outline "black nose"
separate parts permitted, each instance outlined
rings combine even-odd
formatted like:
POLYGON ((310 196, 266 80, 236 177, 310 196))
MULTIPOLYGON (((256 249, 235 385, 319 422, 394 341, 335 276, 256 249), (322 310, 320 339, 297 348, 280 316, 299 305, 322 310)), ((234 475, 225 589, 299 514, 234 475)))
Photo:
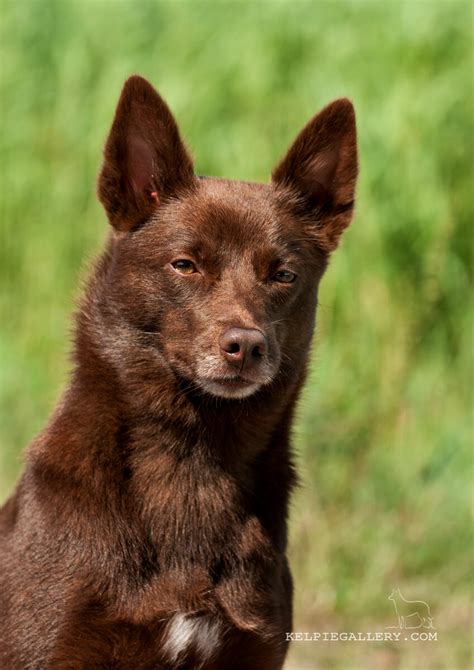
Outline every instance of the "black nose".
POLYGON ((249 369, 255 366, 267 353, 268 346, 266 338, 260 330, 244 328, 233 327, 224 332, 219 339, 219 344, 224 358, 230 363, 241 370, 249 369))

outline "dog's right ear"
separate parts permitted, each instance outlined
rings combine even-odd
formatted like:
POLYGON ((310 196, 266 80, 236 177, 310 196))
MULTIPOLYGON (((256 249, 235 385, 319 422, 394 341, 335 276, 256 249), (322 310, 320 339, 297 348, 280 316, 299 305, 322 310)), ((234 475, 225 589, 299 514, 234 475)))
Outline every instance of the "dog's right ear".
POLYGON ((192 161, 181 139, 177 125, 167 105, 151 85, 142 77, 134 75, 125 82, 118 104, 114 120, 104 150, 104 160, 98 182, 98 196, 106 211, 110 222, 116 229, 124 231, 130 230, 149 218, 162 201, 191 185, 193 181, 193 166, 192 161))

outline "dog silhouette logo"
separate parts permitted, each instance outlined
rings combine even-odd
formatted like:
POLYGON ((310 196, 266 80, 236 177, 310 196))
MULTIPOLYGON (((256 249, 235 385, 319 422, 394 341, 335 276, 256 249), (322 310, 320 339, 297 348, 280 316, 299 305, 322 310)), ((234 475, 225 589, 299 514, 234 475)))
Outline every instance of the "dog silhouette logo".
MULTIPOLYGON (((398 620, 398 628, 402 629, 435 628, 433 618, 431 614, 430 607, 425 601, 417 600, 408 600, 404 597, 399 589, 393 589, 388 598, 393 603, 398 620)), ((390 626, 389 628, 396 628, 396 626, 390 626)))

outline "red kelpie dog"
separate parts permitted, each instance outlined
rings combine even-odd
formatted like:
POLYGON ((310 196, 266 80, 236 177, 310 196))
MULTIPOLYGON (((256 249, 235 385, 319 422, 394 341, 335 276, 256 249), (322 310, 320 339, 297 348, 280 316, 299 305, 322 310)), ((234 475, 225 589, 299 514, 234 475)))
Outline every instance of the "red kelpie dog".
POLYGON ((77 315, 74 352, 75 367, 69 387, 46 427, 28 449, 26 470, 15 493, 1 511, 0 592, 0 666, 3 670, 48 669, 168 670, 172 669, 273 670, 282 667, 292 623, 292 583, 286 557, 288 500, 295 478, 288 444, 294 408, 303 383, 315 318, 318 284, 342 233, 351 220, 357 171, 355 118, 352 105, 346 98, 333 102, 306 125, 266 185, 195 176, 191 159, 168 107, 147 81, 135 75, 125 83, 107 143, 97 191, 112 226, 106 250, 98 262, 77 315))

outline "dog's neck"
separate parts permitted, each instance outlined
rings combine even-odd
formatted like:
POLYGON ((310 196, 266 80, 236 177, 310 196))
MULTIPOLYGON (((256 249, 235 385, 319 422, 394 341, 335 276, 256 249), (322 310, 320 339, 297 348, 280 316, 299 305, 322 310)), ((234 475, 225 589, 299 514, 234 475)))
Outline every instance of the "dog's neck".
MULTIPOLYGON (((203 523, 209 524, 209 536, 227 538, 223 528, 251 512, 249 506, 259 497, 269 497, 265 487, 276 485, 265 481, 268 459, 273 463, 273 477, 281 481, 280 502, 285 511, 287 496, 294 480, 288 445, 288 435, 292 411, 298 390, 296 386, 285 394, 264 393, 244 401, 205 401, 201 396, 190 393, 180 381, 165 374, 150 398, 144 389, 142 395, 122 386, 113 367, 93 349, 89 348, 83 332, 76 353, 77 365, 72 382, 50 423, 32 446, 30 453, 42 473, 54 480, 69 481, 80 490, 76 494, 91 500, 107 501, 108 508, 131 509, 134 514, 125 512, 134 523, 150 529, 154 547, 162 545, 165 556, 173 555, 173 534, 170 529, 186 526, 191 533, 203 523), (165 528, 159 521, 164 513, 168 521, 165 528), (184 524, 183 509, 188 510, 189 519, 184 524)), ((189 538, 189 549, 199 555, 201 538, 189 538)), ((274 532, 276 542, 285 544, 285 532, 279 525, 274 532)))
POLYGON ((37 442, 53 453, 57 442, 57 460, 63 465, 85 471, 89 462, 97 477, 97 463, 119 462, 117 451, 122 455, 121 463, 125 470, 138 468, 138 463, 165 455, 175 459, 192 458, 213 462, 230 471, 245 467, 266 450, 275 439, 286 439, 292 411, 302 380, 302 375, 295 376, 295 381, 277 389, 267 388, 244 400, 227 400, 215 398, 193 391, 168 368, 164 367, 160 376, 152 379, 138 379, 133 361, 124 376, 123 369, 118 373, 116 367, 97 349, 96 340, 84 327, 79 327, 76 339, 74 359, 76 364, 72 382, 46 430, 37 442), (64 449, 64 442, 71 444, 72 448, 64 449))
POLYGON ((295 375, 284 387, 277 385, 261 389, 249 398, 232 400, 214 397, 195 389, 189 381, 180 378, 164 363, 159 374, 150 378, 142 377, 137 374, 138 365, 132 360, 129 366, 118 373, 107 360, 91 364, 89 351, 85 357, 80 355, 79 360, 88 359, 87 367, 80 363, 76 373, 82 381, 81 386, 88 391, 93 387, 102 387, 108 398, 107 406, 115 405, 121 424, 126 426, 130 443, 138 452, 145 442, 154 444, 157 450, 174 454, 180 457, 187 457, 197 450, 203 455, 245 458, 252 457, 265 448, 295 402, 297 387, 301 386, 300 375, 295 375))

